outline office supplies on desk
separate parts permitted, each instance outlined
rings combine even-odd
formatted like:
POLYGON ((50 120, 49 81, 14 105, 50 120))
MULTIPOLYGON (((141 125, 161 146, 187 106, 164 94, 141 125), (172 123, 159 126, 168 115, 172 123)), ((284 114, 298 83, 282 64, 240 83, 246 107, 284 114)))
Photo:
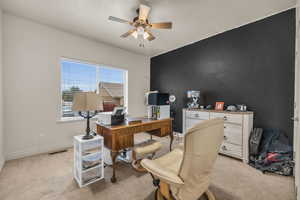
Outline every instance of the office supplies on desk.
POLYGON ((115 107, 113 112, 103 112, 98 114, 98 122, 104 125, 118 125, 124 123, 125 118, 126 108, 124 107, 115 107))
POLYGON ((170 118, 170 105, 149 105, 147 108, 148 118, 151 119, 163 119, 170 118))
POLYGON ((147 105, 169 105, 169 94, 167 93, 149 93, 148 96, 148 100, 147 105))

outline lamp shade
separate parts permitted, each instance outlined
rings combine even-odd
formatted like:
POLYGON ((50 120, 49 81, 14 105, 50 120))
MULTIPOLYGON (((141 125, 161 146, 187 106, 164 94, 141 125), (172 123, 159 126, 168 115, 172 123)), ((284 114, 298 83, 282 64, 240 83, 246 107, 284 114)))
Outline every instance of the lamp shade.
POLYGON ((103 110, 103 102, 101 96, 93 92, 77 92, 73 94, 73 101, 72 110, 75 111, 88 111, 103 110))

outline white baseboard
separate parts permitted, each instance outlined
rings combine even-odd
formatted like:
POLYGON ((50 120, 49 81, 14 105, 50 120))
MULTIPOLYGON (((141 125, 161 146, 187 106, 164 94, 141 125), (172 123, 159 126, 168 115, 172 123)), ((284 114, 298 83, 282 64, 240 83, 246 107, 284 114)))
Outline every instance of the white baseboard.
POLYGON ((68 141, 68 143, 56 145, 52 145, 44 146, 41 148, 40 147, 39 154, 48 153, 54 152, 56 151, 60 151, 64 149, 67 149, 73 147, 73 143, 71 142, 69 143, 68 141))
POLYGON ((59 150, 70 148, 72 147, 72 143, 68 143, 68 144, 55 145, 51 145, 40 147, 42 148, 34 147, 25 149, 13 152, 7 153, 6 158, 6 160, 11 160, 18 159, 30 156, 46 153, 53 152, 59 150))
MULTIPOLYGON (((70 148, 73 146, 72 141, 73 140, 68 140, 70 141, 65 141, 60 144, 56 144, 42 145, 40 147, 36 146, 20 150, 12 152, 8 152, 5 156, 6 160, 11 160, 18 159, 30 156, 46 153, 52 152, 64 149, 70 148)), ((175 137, 182 137, 183 134, 179 133, 180 132, 175 132, 175 137)), ((1 163, 0 164, 1 167, 1 163)), ((0 161, 1 162, 1 159, 0 161)))
POLYGON ((34 147, 30 148, 29 148, 16 151, 7 153, 6 156, 6 160, 12 160, 21 158, 33 155, 38 154, 38 148, 34 147))

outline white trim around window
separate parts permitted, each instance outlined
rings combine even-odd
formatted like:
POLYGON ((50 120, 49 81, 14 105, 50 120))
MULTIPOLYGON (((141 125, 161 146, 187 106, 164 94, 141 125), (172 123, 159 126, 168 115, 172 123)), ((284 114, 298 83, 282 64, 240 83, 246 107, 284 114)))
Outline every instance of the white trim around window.
MULTIPOLYGON (((124 105, 128 110, 128 70, 122 68, 109 65, 96 63, 91 62, 77 59, 62 57, 59 60, 59 75, 60 79, 59 88, 59 101, 57 118, 57 122, 60 123, 76 122, 86 120, 81 117, 62 117, 62 68, 62 62, 66 61, 68 62, 72 62, 81 64, 85 64, 97 67, 97 69, 96 67, 97 73, 100 68, 112 69, 121 70, 123 71, 123 85, 124 101, 124 105)), ((99 83, 100 77, 96 77, 97 83, 98 85, 99 83)), ((96 72, 96 76, 99 76, 98 72, 97 74, 96 72)))

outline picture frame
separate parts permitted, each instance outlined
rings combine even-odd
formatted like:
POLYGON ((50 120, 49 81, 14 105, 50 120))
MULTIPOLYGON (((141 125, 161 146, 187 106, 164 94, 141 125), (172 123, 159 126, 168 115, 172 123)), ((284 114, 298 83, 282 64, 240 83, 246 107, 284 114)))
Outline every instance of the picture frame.
POLYGON ((216 102, 215 106, 215 110, 218 110, 223 111, 224 109, 224 102, 216 102))

